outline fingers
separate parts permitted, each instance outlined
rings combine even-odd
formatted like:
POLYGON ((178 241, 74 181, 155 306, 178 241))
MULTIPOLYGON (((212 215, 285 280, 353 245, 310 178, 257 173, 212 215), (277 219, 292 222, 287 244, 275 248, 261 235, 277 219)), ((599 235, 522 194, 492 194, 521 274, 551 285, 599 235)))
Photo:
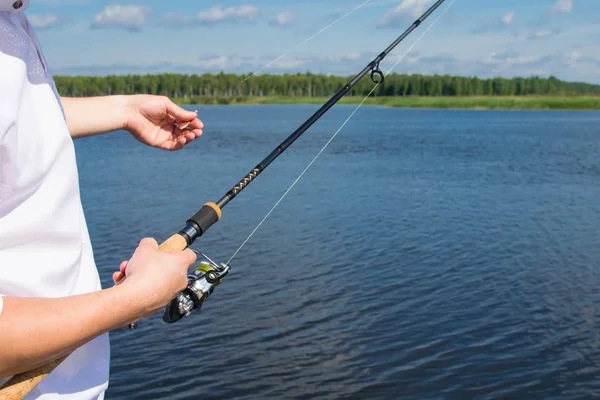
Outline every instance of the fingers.
MULTIPOLYGON (((180 262, 185 263, 186 267, 196 262, 197 258, 196 254, 189 248, 179 252, 170 253, 174 256, 178 258, 180 262)), ((159 251, 159 247, 157 241, 153 238, 145 238, 140 241, 138 248, 142 250, 147 250, 151 249, 155 251, 159 251)), ((128 262, 124 260, 120 265, 120 271, 113 274, 113 279, 116 283, 124 277, 128 275, 126 273, 128 262)))
MULTIPOLYGON (((197 137, 199 137, 194 134, 190 133, 186 132, 186 133, 171 140, 166 141, 161 145, 159 147, 165 150, 172 151, 180 150, 197 137)), ((201 131, 200 134, 201 136, 201 131)))
POLYGON ((191 131, 194 135, 195 139, 196 138, 200 137, 203 133, 202 129, 195 129, 191 131))
POLYGON ((184 122, 179 123, 179 129, 182 130, 195 130, 200 131, 204 128, 204 124, 197 117, 195 111, 194 113, 194 118, 195 119, 184 122))
MULTIPOLYGON (((188 262, 188 265, 192 264, 196 261, 197 257, 193 251, 188 248, 180 252, 176 252, 175 255, 180 256, 183 262, 188 262)), ((150 248, 156 250, 160 249, 159 248, 157 241, 153 238, 148 237, 141 240, 139 246, 140 247, 150 248)), ((127 261, 123 261, 120 266, 120 272, 125 273, 128 262, 127 261)))
POLYGON ((178 121, 180 122, 180 129, 184 129, 186 127, 191 127, 195 129, 202 129, 204 126, 202 122, 197 118, 197 113, 194 111, 190 111, 186 110, 172 102, 170 99, 166 99, 166 105, 168 114, 172 116, 178 121))
POLYGON ((194 112, 194 119, 190 121, 188 125, 185 126, 193 130, 199 130, 201 131, 204 127, 204 126, 203 122, 198 119, 197 116, 196 112, 194 112))
POLYGON ((200 137, 203 133, 204 123, 197 118, 197 111, 188 111, 175 104, 169 99, 165 97, 165 102, 168 114, 167 117, 172 127, 173 131, 171 138, 160 145, 161 148, 171 151, 175 151, 181 149, 194 140, 200 137))
POLYGON ((201 129, 199 132, 193 131, 185 131, 177 138, 177 142, 182 145, 186 145, 194 140, 202 134, 202 133, 201 129))
POLYGON ((196 120, 189 122, 191 123, 180 124, 177 128, 177 138, 180 139, 183 137, 185 138, 187 143, 188 143, 199 137, 203 134, 203 129, 202 131, 203 126, 200 121, 196 119, 196 120), (198 122, 199 124, 195 123, 198 122))
POLYGON ((183 135, 186 140, 186 142, 190 142, 196 138, 196 136, 194 132, 187 132, 183 135))
POLYGON ((183 250, 179 255, 184 263, 186 263, 186 266, 188 266, 195 263, 197 259, 197 257, 195 253, 188 248, 188 249, 183 250))
POLYGON ((164 144, 163 148, 170 151, 174 151, 182 149, 185 146, 186 142, 185 138, 179 138, 175 141, 169 142, 164 144))
POLYGON ((126 277, 126 273, 116 272, 113 275, 113 281, 115 285, 119 285, 126 277))
POLYGON ((158 245, 157 241, 153 238, 144 238, 140 241, 139 246, 140 247, 147 247, 155 249, 158 249, 158 245))
POLYGON ((173 141, 168 141, 159 146, 162 149, 170 151, 174 151, 182 149, 185 145, 186 140, 184 139, 186 138, 178 138, 177 140, 173 141))
POLYGON ((122 282, 122 281, 126 276, 126 269, 128 262, 129 261, 124 261, 120 264, 119 270, 120 271, 113 273, 113 281, 115 285, 117 285, 122 282))

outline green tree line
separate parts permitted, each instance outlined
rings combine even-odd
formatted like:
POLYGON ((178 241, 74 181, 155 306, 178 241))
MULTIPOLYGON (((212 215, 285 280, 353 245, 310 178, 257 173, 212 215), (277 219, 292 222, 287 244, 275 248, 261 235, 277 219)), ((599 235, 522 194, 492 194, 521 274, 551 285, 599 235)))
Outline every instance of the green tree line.
MULTIPOLYGON (((352 77, 321 75, 306 73, 275 75, 266 74, 251 77, 244 81, 249 76, 222 73, 216 74, 191 75, 177 74, 101 76, 56 76, 55 81, 60 94, 73 97, 121 94, 155 94, 164 95, 174 98, 187 98, 203 96, 216 96, 229 97, 234 96, 327 97, 333 94, 349 81, 352 77)), ((600 85, 562 81, 554 77, 544 78, 536 76, 529 77, 480 79, 476 77, 464 77, 445 75, 391 74, 376 89, 372 96, 512 96, 535 95, 600 95, 600 85)), ((366 96, 373 87, 373 82, 366 76, 353 89, 349 96, 366 96)))

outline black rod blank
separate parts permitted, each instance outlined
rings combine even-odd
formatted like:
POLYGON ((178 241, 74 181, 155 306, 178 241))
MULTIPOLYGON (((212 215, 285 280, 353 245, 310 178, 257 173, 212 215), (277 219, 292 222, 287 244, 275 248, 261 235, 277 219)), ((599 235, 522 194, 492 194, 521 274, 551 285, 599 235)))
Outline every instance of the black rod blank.
POLYGON ((438 0, 400 36, 385 50, 372 61, 355 77, 335 94, 318 110, 305 122, 276 148, 243 178, 216 203, 218 207, 222 209, 226 205, 244 189, 249 184, 270 164, 280 155, 305 132, 344 96, 352 89, 354 85, 370 72, 373 80, 377 83, 381 83, 384 78, 383 74, 379 68, 379 63, 400 43, 441 5, 446 0, 438 0))
POLYGON ((372 80, 377 84, 382 83, 384 79, 384 75, 379 66, 380 62, 400 43, 426 19, 446 0, 438 0, 400 36, 371 62, 357 75, 334 95, 306 121, 288 137, 232 188, 215 204, 209 203, 187 221, 187 225, 179 233, 186 241, 189 246, 220 218, 220 211, 278 157, 344 96, 366 75, 370 72, 372 80))

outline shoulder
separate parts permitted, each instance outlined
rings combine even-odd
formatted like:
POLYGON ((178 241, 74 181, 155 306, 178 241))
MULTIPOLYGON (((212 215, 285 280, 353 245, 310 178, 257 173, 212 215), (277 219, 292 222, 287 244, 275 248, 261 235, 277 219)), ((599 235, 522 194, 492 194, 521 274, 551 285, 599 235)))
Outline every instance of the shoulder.
MULTIPOLYGON (((10 13, 0 12, 0 93, 3 93, 0 97, 0 139, 1 139, 8 125, 12 124, 16 115, 18 104, 21 97, 23 85, 27 77, 27 63, 29 48, 27 44, 28 41, 24 33, 15 22, 10 13)), ((0 5, 4 5, 3 0, 0 0, 0 5)))
MULTIPOLYGON (((49 77, 42 59, 40 58, 41 49, 34 33, 23 11, 1 11, 7 8, 12 8, 14 1, 0 0, 0 88, 4 99, 8 98, 13 102, 26 80, 32 84, 48 84, 49 77)), ((29 0, 16 0, 23 3, 22 8, 27 8, 29 0)))
POLYGON ((16 122, 19 108, 22 98, 24 88, 28 81, 32 83, 41 83, 43 68, 37 55, 36 46, 28 30, 28 23, 23 12, 17 11, 5 11, 8 7, 12 8, 13 1, 0 0, 0 94, 0 142, 4 139, 7 133, 16 122))
POLYGON ((39 88, 34 91, 39 98, 40 87, 45 86, 53 87, 53 83, 45 64, 39 42, 25 15, 21 10, 28 8, 29 0, 15 0, 11 1, 5 0, 0 0, 0 94, 0 140, 9 127, 15 122, 19 108, 25 92, 30 88, 30 94, 34 92, 33 88, 39 88), (12 11, 1 11, 7 8, 13 8, 14 1, 18 1, 23 4, 20 9, 12 11))

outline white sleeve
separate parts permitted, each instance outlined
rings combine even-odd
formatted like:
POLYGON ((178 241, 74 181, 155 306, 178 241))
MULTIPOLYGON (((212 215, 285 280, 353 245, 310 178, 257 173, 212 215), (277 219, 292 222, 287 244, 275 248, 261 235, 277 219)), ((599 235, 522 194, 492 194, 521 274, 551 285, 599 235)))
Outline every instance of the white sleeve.
POLYGON ((0 32, 4 32, 0 36, 0 141, 1 142, 7 134, 9 130, 14 129, 19 109, 22 96, 22 87, 27 78, 27 70, 24 64, 23 51, 19 46, 19 40, 24 40, 12 25, 10 19, 6 14, 0 13, 0 32))
MULTIPOLYGON (((18 155, 15 150, 18 136, 16 135, 17 125, 17 117, 21 102, 23 82, 27 79, 25 66, 23 64, 23 60, 18 57, 18 48, 15 43, 21 40, 11 22, 8 13, 0 13, 0 40, 0 180, 0 238, 0 252, 5 247, 4 239, 6 231, 6 225, 3 219, 12 207, 9 201, 14 190, 15 174, 14 161, 18 155)), ((0 315, 3 308, 3 297, 10 293, 6 286, 8 278, 12 272, 3 257, 0 262, 0 315)), ((0 0, 0 10, 4 2, 0 0)))

